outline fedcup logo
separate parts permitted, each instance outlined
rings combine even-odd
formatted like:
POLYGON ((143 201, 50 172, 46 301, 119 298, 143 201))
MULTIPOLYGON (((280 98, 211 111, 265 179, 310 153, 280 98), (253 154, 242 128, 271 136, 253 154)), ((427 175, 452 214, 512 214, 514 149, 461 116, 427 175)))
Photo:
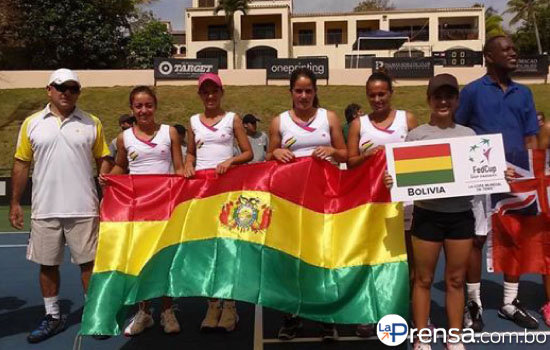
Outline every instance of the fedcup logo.
POLYGON ((164 75, 168 75, 172 73, 173 69, 173 65, 168 61, 164 61, 160 63, 158 67, 159 72, 164 75))
POLYGON ((400 316, 393 314, 384 316, 378 323, 377 326, 377 335, 380 341, 384 344, 388 346, 396 346, 400 345, 406 341, 408 337, 408 326, 406 320, 400 316))

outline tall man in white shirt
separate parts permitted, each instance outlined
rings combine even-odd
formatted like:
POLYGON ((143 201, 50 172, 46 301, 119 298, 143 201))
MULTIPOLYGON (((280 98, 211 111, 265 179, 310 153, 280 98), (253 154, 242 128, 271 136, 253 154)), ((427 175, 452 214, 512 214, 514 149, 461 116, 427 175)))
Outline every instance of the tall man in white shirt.
POLYGON ((60 280, 59 267, 63 260, 64 246, 66 242, 70 250, 72 262, 80 266, 83 289, 86 293, 93 266, 96 251, 99 220, 97 192, 94 179, 93 162, 95 161, 98 169, 104 170, 108 164, 102 160, 110 154, 99 119, 79 109, 76 105, 81 87, 78 76, 73 71, 66 69, 59 69, 51 74, 46 90, 49 98, 49 104, 42 110, 26 118, 21 127, 19 134, 12 173, 12 190, 9 217, 12 227, 19 229, 23 229, 23 213, 20 203, 21 196, 25 189, 31 164, 34 160, 31 219, 31 231, 27 253, 27 259, 40 264, 39 280, 47 314, 37 328, 30 333, 27 340, 32 343, 39 342, 65 330, 66 315, 61 315, 58 302, 60 280))

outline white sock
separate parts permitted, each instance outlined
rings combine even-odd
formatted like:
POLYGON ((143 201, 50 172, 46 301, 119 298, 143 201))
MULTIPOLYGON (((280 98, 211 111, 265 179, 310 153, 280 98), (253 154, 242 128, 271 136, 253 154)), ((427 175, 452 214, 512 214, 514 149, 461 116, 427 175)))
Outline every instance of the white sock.
POLYGON ((58 300, 58 296, 53 296, 55 297, 44 298, 45 307, 47 315, 51 315, 53 318, 58 319, 60 318, 60 313, 58 300))
POLYGON ((510 304, 514 301, 513 300, 517 298, 518 293, 519 283, 516 283, 504 282, 504 297, 503 304, 506 305, 510 304))
POLYGON ((466 283, 467 296, 467 300, 476 302, 476 303, 480 308, 482 307, 480 295, 480 287, 481 283, 479 282, 477 283, 466 283))

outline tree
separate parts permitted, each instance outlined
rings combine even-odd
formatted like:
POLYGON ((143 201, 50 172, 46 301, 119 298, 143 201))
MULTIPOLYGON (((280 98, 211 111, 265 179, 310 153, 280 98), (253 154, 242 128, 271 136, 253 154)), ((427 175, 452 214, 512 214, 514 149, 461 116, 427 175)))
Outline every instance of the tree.
POLYGON ((158 18, 150 11, 137 11, 133 15, 128 18, 128 26, 130 35, 136 32, 145 28, 147 24, 153 21, 158 21, 158 18))
MULTIPOLYGON (((512 36, 512 38, 518 49, 523 54, 536 54, 538 51, 538 46, 535 33, 535 27, 533 21, 525 21, 516 31, 512 36)), ((537 12, 537 28, 539 29, 541 46, 544 53, 550 51, 550 5, 544 6, 537 12)))
POLYGON ((250 0, 219 0, 218 4, 214 10, 214 14, 217 15, 221 11, 223 11, 225 15, 225 23, 227 27, 229 34, 231 40, 233 45, 233 69, 236 69, 236 42, 234 24, 234 16, 236 12, 241 12, 246 16, 248 9, 248 4, 250 0))
POLYGON ((19 37, 32 55, 32 68, 44 68, 48 69, 61 67, 76 68, 104 68, 116 66, 124 62, 127 34, 123 31, 127 24, 127 16, 135 11, 135 4, 133 0, 91 0, 87 1, 73 0, 60 1, 56 0, 12 0, 21 16, 20 26, 16 29, 19 37))
POLYGON ((20 23, 20 18, 19 14, 11 0, 0 0, 0 47, 11 44, 15 44, 16 39, 14 30, 16 23, 20 23))
POLYGON ((542 48, 536 13, 542 9, 544 1, 548 7, 548 0, 508 0, 507 5, 507 10, 503 13, 509 13, 515 16, 510 20, 510 24, 513 25, 521 21, 530 22, 530 20, 533 24, 535 37, 539 54, 542 54, 542 48))
POLYGON ((368 11, 387 10, 391 10, 395 8, 392 3, 388 0, 365 0, 367 1, 362 1, 354 8, 354 12, 364 12, 368 11))
POLYGON ((505 35, 506 33, 502 26, 503 19, 500 15, 494 14, 496 15, 487 16, 486 14, 485 19, 486 37, 488 38, 499 35, 505 35))
MULTIPOLYGON (((489 38, 498 35, 502 35, 506 33, 502 26, 503 19, 494 8, 491 6, 485 9, 485 25, 486 37, 489 38)), ((476 7, 481 8, 485 6, 479 3, 475 3, 472 7, 476 7)))
POLYGON ((144 69, 153 67, 153 59, 156 57, 170 57, 173 46, 173 41, 172 37, 167 31, 166 25, 156 20, 146 23, 143 28, 139 29, 132 34, 128 47, 129 54, 128 58, 128 62, 131 67, 144 69))

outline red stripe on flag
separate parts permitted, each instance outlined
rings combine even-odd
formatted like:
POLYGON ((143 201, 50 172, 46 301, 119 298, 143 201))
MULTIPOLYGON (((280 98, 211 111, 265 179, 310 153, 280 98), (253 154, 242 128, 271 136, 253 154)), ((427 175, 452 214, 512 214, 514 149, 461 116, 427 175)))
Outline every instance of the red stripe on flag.
POLYGON ((449 156, 451 155, 450 144, 440 144, 436 145, 419 146, 405 147, 399 147, 393 149, 395 161, 402 160, 415 159, 436 157, 449 156))
POLYGON ((494 272, 517 276, 524 274, 537 274, 546 275, 550 274, 550 246, 549 242, 550 232, 549 228, 550 220, 546 217, 542 215, 534 216, 506 215, 494 214, 492 218, 492 225, 493 229, 492 238, 492 252, 494 272))
MULTIPOLYGON (((386 203, 391 202, 390 194, 383 184, 383 180, 386 159, 382 151, 376 155, 370 158, 361 166, 352 170, 342 171, 328 162, 308 157, 298 158, 295 162, 283 165, 272 161, 238 166, 232 168, 224 175, 216 175, 214 170, 199 171, 193 179, 186 179, 180 176, 168 175, 129 175, 107 176, 109 182, 118 184, 116 186, 107 186, 106 191, 111 192, 102 202, 101 221, 156 221, 169 219, 173 210, 178 204, 193 199, 205 198, 229 192, 248 191, 264 191, 319 213, 340 213, 368 203, 386 203), (130 208, 121 203, 134 203, 130 208)), ((217 212, 220 208, 211 208, 217 212)))

